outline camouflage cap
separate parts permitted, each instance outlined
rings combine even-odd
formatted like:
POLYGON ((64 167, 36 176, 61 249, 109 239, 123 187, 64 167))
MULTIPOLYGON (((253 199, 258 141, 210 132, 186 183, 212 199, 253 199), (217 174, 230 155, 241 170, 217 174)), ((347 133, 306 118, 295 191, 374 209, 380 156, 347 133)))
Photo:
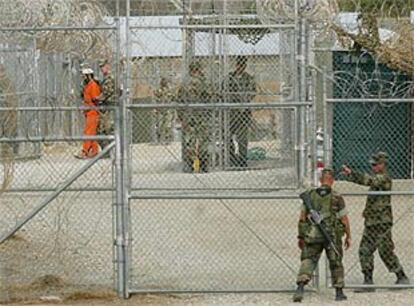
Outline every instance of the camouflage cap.
POLYGON ((100 67, 101 67, 107 64, 109 64, 109 60, 107 59, 102 59, 98 61, 99 68, 100 67))
POLYGON ((200 70, 202 69, 202 65, 201 64, 198 60, 196 60, 192 61, 189 65, 189 69, 192 70, 200 70))
POLYGON ((334 171, 333 169, 329 167, 326 167, 322 169, 321 173, 322 175, 327 174, 331 174, 332 176, 334 175, 334 171))
POLYGON ((388 155, 387 153, 381 151, 372 155, 370 160, 370 164, 376 164, 387 163, 388 155))

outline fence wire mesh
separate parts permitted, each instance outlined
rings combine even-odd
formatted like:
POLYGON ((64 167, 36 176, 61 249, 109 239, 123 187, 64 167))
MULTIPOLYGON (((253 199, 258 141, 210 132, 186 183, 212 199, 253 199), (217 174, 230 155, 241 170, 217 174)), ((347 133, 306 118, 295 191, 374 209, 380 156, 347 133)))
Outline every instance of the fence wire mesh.
MULTIPOLYGON (((3 169, 0 208, 1 237, 14 228, 37 207, 45 205, 19 232, 0 245, 0 301, 18 301, 56 293, 67 298, 84 290, 100 290, 103 295, 115 283, 118 293, 125 297, 133 291, 217 291, 286 290, 294 287, 299 252, 294 242, 299 204, 296 195, 310 179, 316 185, 317 171, 323 165, 332 165, 336 171, 337 189, 344 194, 350 215, 355 245, 345 256, 346 284, 361 285, 359 242, 367 229, 361 216, 365 200, 381 202, 388 214, 392 208, 394 226, 381 233, 393 233, 394 240, 384 247, 377 241, 383 261, 389 260, 393 245, 408 278, 413 272, 410 239, 406 234, 412 209, 413 142, 412 121, 412 26, 407 18, 412 3, 396 0, 378 2, 361 0, 327 1, 248 0, 238 1, 132 1, 36 0, 0 1, 0 152, 3 169), (73 154, 80 151, 85 124, 80 68, 90 68, 98 73, 101 59, 107 59, 112 65, 120 109, 108 112, 116 124, 116 154, 93 163, 88 159, 74 159, 73 154), (393 179, 392 196, 377 193, 388 188, 371 186, 374 195, 367 193, 367 189, 346 181, 340 170, 342 164, 363 172, 372 170, 368 160, 380 150, 389 153, 388 169, 393 179), (73 177, 75 181, 61 193, 55 192, 73 177), (285 198, 276 191, 288 189, 294 191, 285 198)), ((389 286, 394 280, 376 256, 374 276, 377 285, 389 286)))
POLYGON ((291 215, 297 215, 299 202, 295 200, 168 200, 154 199, 154 200, 134 200, 131 204, 132 234, 132 253, 131 290, 136 291, 239 291, 261 290, 265 291, 278 290, 290 290, 294 286, 297 270, 297 260, 299 253, 297 247, 289 242, 297 226, 297 222, 291 215), (273 230, 277 223, 284 224, 278 231, 273 230))
MULTIPOLYGON (((4 238, 26 218, 33 215, 23 227, 0 246, 0 302, 20 302, 58 295, 62 299, 81 298, 94 291, 103 296, 113 296, 114 278, 114 222, 113 166, 112 159, 102 159, 93 164, 90 160, 75 159, 73 155, 81 150, 85 116, 83 107, 81 67, 87 65, 94 70, 96 79, 100 78, 98 61, 105 59, 114 64, 120 61, 116 59, 116 33, 113 20, 108 19, 107 11, 100 1, 87 2, 74 0, 70 1, 39 1, 35 3, 22 1, 0 1, 0 38, 0 111, 1 121, 0 138, 3 188, 0 203, 0 237, 4 238), (75 180, 65 191, 59 192, 71 179, 75 180)), ((114 117, 114 110, 108 110, 110 116, 114 117)))
MULTIPOLYGON (((58 296, 62 299, 69 299, 77 294, 85 292, 110 292, 114 282, 112 241, 113 237, 111 226, 112 222, 111 193, 99 191, 91 192, 80 191, 63 193, 27 224, 24 228, 1 245, 1 257, 2 301, 22 302, 28 300, 34 300, 47 296, 58 296)), ((10 194, 2 196, 2 235, 12 227, 41 202, 48 195, 43 192, 28 193, 22 194, 10 194)))
POLYGON ((389 68, 382 59, 365 52, 352 52, 339 50, 332 53, 332 72, 326 71, 326 94, 332 98, 326 99, 326 111, 325 130, 330 135, 326 140, 332 144, 327 146, 326 158, 330 159, 336 171, 338 182, 336 186, 338 191, 344 194, 350 215, 355 246, 344 257, 346 282, 349 286, 372 285, 380 286, 409 285, 409 280, 404 277, 412 278, 412 255, 409 239, 406 234, 410 229, 409 217, 413 210, 412 195, 412 78, 404 72, 389 68), (349 167, 355 175, 345 175, 341 170, 342 165, 349 167), (385 169, 381 169, 381 155, 383 151, 387 154, 385 169))

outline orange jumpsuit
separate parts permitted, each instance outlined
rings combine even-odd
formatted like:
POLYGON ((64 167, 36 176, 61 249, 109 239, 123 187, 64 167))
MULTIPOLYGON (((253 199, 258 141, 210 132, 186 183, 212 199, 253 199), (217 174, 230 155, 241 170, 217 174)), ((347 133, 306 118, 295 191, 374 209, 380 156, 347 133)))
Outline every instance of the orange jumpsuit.
MULTIPOLYGON (((84 110, 85 120, 84 135, 93 136, 97 134, 97 129, 99 121, 99 111, 94 109, 84 110)), ((85 86, 83 91, 84 101, 84 105, 88 107, 93 107, 97 105, 93 101, 93 99, 99 96, 101 92, 100 88, 96 81, 90 80, 85 86)), ((91 157, 95 156, 98 152, 98 145, 97 141, 89 140, 83 141, 82 154, 84 156, 91 157)))

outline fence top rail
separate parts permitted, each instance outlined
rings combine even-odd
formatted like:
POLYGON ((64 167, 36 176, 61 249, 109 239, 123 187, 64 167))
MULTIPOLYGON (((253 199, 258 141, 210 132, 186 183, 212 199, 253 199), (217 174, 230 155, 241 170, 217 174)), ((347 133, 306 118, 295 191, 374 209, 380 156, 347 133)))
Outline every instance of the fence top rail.
MULTIPOLYGON (((300 192, 284 193, 273 193, 265 194, 261 193, 231 194, 225 194, 215 193, 217 194, 199 193, 187 194, 183 193, 179 194, 171 193, 170 194, 166 193, 150 193, 132 192, 129 196, 129 200, 166 200, 170 199, 181 200, 193 200, 197 199, 202 200, 244 200, 272 200, 283 199, 300 200, 299 196, 300 192)), ((340 194, 344 196, 357 196, 380 195, 389 195, 410 196, 414 196, 414 191, 394 191, 372 192, 367 191, 363 192, 345 192, 340 194)))
POLYGON ((6 27, 0 28, 0 32, 32 32, 53 31, 88 31, 109 30, 116 30, 117 28, 115 24, 114 25, 102 26, 96 26, 84 27, 80 26, 76 27, 72 26, 61 26, 39 27, 6 27))
POLYGON ((117 108, 118 107, 112 106, 95 106, 97 107, 91 106, 90 107, 84 106, 70 106, 64 107, 60 106, 54 107, 56 106, 50 106, 48 107, 0 107, 0 112, 21 111, 34 111, 32 112, 41 111, 68 111, 73 110, 73 111, 96 110, 116 110, 117 108))
POLYGON ((131 104, 126 107, 133 109, 141 109, 164 108, 174 108, 174 109, 178 108, 182 109, 183 108, 200 108, 204 109, 219 108, 217 109, 224 108, 255 108, 259 109, 266 108, 288 108, 293 109, 299 107, 303 107, 312 106, 312 103, 306 102, 300 102, 296 103, 217 103, 195 104, 181 104, 177 103, 163 104, 131 104))
POLYGON ((49 137, 35 136, 27 135, 27 137, 18 137, 12 138, 4 137, 0 137, 0 143, 13 143, 30 142, 34 143, 53 142, 70 142, 90 140, 112 140, 116 138, 112 135, 98 135, 90 136, 86 135, 78 136, 56 137, 49 137))
POLYGON ((197 200, 195 199, 204 200, 250 200, 254 199, 259 200, 270 200, 281 199, 300 200, 298 194, 275 194, 271 195, 259 194, 245 194, 247 195, 235 194, 231 195, 231 194, 194 194, 146 194, 132 193, 128 196, 130 200, 174 200, 197 200))
POLYGON ((242 25, 232 24, 226 25, 134 25, 129 26, 129 29, 134 30, 163 29, 163 30, 186 29, 205 29, 203 30, 210 29, 291 29, 295 29, 295 24, 272 24, 270 25, 260 24, 242 25))
POLYGON ((399 103, 413 103, 414 99, 412 98, 361 98, 336 98, 338 99, 333 98, 329 98, 325 100, 327 101, 325 102, 334 103, 346 103, 350 102, 354 103, 375 102, 380 102, 399 103))
POLYGON ((351 192, 340 192, 342 196, 360 196, 379 195, 399 195, 403 196, 408 195, 406 196, 413 195, 414 195, 414 191, 410 191, 408 190, 406 191, 371 191, 351 192))

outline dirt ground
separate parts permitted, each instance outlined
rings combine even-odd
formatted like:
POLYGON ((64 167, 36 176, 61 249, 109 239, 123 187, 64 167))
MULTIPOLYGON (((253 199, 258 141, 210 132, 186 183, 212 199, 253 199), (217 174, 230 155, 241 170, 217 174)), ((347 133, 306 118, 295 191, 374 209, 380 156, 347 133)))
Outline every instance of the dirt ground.
MULTIPOLYGON (((299 199, 215 200, 146 199, 131 200, 130 221, 131 240, 130 285, 131 290, 200 291, 236 290, 241 291, 267 290, 293 290, 299 263, 299 251, 296 245, 297 220, 300 203, 299 199)), ((114 280, 113 215, 111 191, 92 191, 93 186, 111 186, 111 164, 109 160, 102 160, 74 183, 75 187, 91 187, 89 191, 73 191, 63 193, 27 224, 19 233, 0 248, 0 300, 9 301, 12 290, 1 290, 2 287, 30 285, 29 289, 18 291, 17 298, 27 295, 30 299, 39 297, 33 288, 49 282, 37 282, 53 275, 54 285, 69 294, 67 284, 75 284, 87 289, 91 286, 113 287, 114 280)), ((221 186, 239 188, 256 185, 277 186, 279 182, 289 181, 290 172, 283 168, 236 172, 216 172, 200 175, 183 174, 176 169, 173 156, 157 151, 155 147, 149 147, 146 156, 153 155, 152 165, 134 158, 131 169, 134 186, 145 189, 149 186, 179 188, 184 186, 217 188, 221 186)), ((136 295, 125 301, 116 299, 111 295, 103 299, 78 297, 64 301, 69 305, 290 305, 292 293, 253 294, 136 295)), ((84 163, 69 156, 63 157, 46 156, 40 160, 18 163, 14 188, 36 188, 60 182, 84 163), (51 164, 57 169, 66 171, 51 171, 51 164)), ((414 243, 412 237, 413 232, 414 196, 392 196, 395 221, 393 232, 397 253, 409 277, 414 281, 414 243)), ((45 192, 17 192, 4 194, 0 199, 0 232, 6 232, 51 193, 45 192)), ((365 201, 365 196, 346 196, 345 200, 350 214, 354 245, 344 256, 346 285, 359 285, 361 281, 358 256, 358 245, 363 229, 362 211, 365 201)), ((397 291, 380 290, 374 294, 357 295, 348 290, 349 300, 341 305, 414 305, 414 289, 397 291)), ((332 290, 321 289, 320 293, 307 293, 304 305, 329 305, 334 303, 332 290)), ((375 282, 380 285, 389 285, 395 282, 395 276, 389 273, 376 255, 375 282)), ((346 193, 366 190, 353 184, 338 182, 336 190, 346 193)), ((413 190, 414 181, 394 181, 394 190, 403 191, 413 190)), ((53 291, 41 288, 43 294, 53 295, 53 291)), ((232 194, 245 194, 236 188, 232 194)), ((185 190, 191 195, 194 190, 185 190)), ((325 288, 323 280, 320 287, 325 288)))
MULTIPOLYGON (((182 294, 178 295, 168 294, 133 295, 129 300, 123 300, 115 298, 105 299, 92 299, 73 301, 67 301, 60 303, 44 303, 40 301, 27 302, 23 304, 7 304, 12 306, 17 305, 30 305, 30 304, 51 306, 56 305, 68 305, 85 306, 94 305, 98 306, 121 305, 127 306, 138 305, 151 305, 155 306, 168 305, 174 306, 189 305, 211 306, 216 305, 284 305, 299 305, 291 301, 292 293, 264 293, 258 294, 250 293, 248 294, 182 294)), ((300 305, 319 305, 345 305, 359 306, 372 305, 379 306, 392 305, 396 306, 405 305, 413 305, 414 297, 414 290, 400 290, 396 291, 386 290, 380 290, 374 293, 369 293, 365 294, 355 293, 350 290, 345 290, 349 300, 342 302, 335 302, 333 298, 334 293, 332 289, 319 292, 306 292, 304 301, 300 305)))

